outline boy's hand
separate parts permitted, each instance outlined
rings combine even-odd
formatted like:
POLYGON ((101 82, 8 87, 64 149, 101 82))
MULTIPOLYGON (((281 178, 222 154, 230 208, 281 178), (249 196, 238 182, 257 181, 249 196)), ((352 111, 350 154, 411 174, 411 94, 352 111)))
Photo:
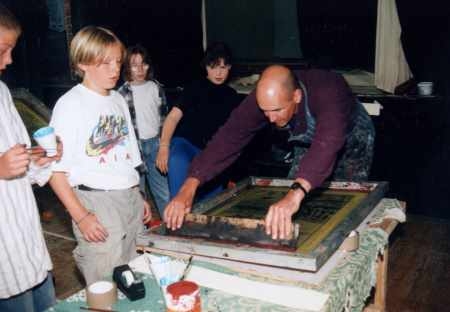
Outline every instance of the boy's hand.
POLYGON ((97 218, 95 214, 91 213, 83 219, 79 221, 77 225, 82 233, 85 240, 89 242, 105 242, 108 235, 106 230, 100 223, 97 218))
POLYGON ((167 174, 168 172, 168 162, 170 150, 169 151, 169 146, 167 146, 163 145, 165 146, 160 146, 157 154, 156 161, 155 159, 156 167, 162 172, 160 173, 167 174))
POLYGON ((152 216, 151 209, 150 205, 148 201, 144 200, 144 208, 143 223, 146 224, 152 219, 152 216))
POLYGON ((0 155, 0 179, 10 179, 15 178, 24 174, 28 169, 31 158, 24 144, 17 144, 11 148, 4 153, 0 155))

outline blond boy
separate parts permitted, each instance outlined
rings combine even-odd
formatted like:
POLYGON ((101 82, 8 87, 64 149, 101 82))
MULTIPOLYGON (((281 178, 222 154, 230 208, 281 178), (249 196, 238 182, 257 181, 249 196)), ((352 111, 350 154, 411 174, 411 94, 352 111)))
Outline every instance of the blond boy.
POLYGON ((112 89, 118 80, 124 52, 123 43, 110 31, 100 27, 89 26, 80 30, 72 40, 70 50, 70 60, 75 73, 83 80, 61 97, 56 103, 50 123, 64 144, 65 152, 61 160, 53 168, 54 173, 50 183, 53 189, 71 215, 73 228, 78 244, 74 252, 75 259, 88 285, 110 274, 115 266, 126 263, 136 255, 135 246, 136 237, 143 228, 143 223, 150 219, 149 206, 143 199, 139 191, 139 175, 135 168, 141 164, 141 160, 127 105, 122 96, 112 89))

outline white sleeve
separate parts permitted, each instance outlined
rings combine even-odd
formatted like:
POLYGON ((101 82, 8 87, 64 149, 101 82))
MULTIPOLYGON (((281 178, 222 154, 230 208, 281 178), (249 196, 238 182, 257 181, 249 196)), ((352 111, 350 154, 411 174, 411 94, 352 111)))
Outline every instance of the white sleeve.
MULTIPOLYGON (((4 145, 8 143, 8 138, 21 138, 17 141, 12 142, 12 145, 19 143, 25 144, 29 147, 31 142, 30 141, 29 135, 22 119, 15 106, 10 92, 4 83, 0 82, 0 100, 2 101, 0 104, 2 108, 1 112, 0 121, 5 123, 9 127, 8 131, 12 131, 7 133, 2 133, 4 141, 4 145), (14 132, 14 136, 10 135, 14 132)), ((47 182, 51 175, 51 171, 49 166, 43 167, 38 167, 32 161, 29 166, 29 170, 27 170, 26 174, 31 184, 36 183, 42 186, 47 182)))
POLYGON ((52 168, 51 164, 49 164, 45 166, 40 167, 31 162, 29 168, 28 172, 27 170, 27 175, 29 179, 32 184, 38 184, 39 186, 43 186, 47 183, 51 176, 52 172, 52 168))
POLYGON ((58 100, 53 110, 50 124, 55 130, 55 132, 61 141, 63 146, 63 153, 60 161, 54 163, 52 167, 53 171, 60 171, 69 173, 75 161, 75 158, 78 138, 77 137, 77 127, 80 123, 80 105, 79 101, 73 97, 66 97, 64 96, 58 100))
POLYGON ((158 108, 162 103, 162 100, 159 94, 159 88, 157 84, 153 82, 153 92, 152 92, 155 102, 157 105, 158 108))

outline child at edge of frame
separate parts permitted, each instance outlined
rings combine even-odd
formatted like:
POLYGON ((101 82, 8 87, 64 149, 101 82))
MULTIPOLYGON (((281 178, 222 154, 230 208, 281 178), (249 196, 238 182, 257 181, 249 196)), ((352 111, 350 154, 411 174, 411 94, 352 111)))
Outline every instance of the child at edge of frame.
POLYGON ((77 241, 77 245, 73 252, 75 260, 88 285, 112 274, 114 267, 127 263, 136 256, 136 239, 151 217, 150 206, 143 198, 139 190, 139 175, 136 169, 142 162, 127 105, 123 97, 117 92, 113 90, 119 78, 124 54, 124 46, 114 33, 102 27, 86 26, 75 35, 70 46, 70 62, 75 74, 83 80, 60 98, 54 107, 50 124, 61 139, 66 150, 60 161, 53 166, 53 175, 50 181, 51 186, 71 216, 73 231, 77 241))
MULTIPOLYGON (((0 80, 0 223, 0 311, 5 312, 25 311, 36 312, 44 311, 55 304, 56 300, 52 272, 52 264, 42 231, 36 201, 31 186, 32 182, 42 186, 49 180, 51 173, 50 163, 60 158, 62 151, 62 144, 58 144, 56 156, 48 157, 43 149, 36 147, 31 148, 31 142, 25 126, 15 106, 10 91, 6 85, 0 80)), ((12 52, 22 31, 21 26, 15 16, 4 5, 0 3, 0 74, 13 62, 12 52)))

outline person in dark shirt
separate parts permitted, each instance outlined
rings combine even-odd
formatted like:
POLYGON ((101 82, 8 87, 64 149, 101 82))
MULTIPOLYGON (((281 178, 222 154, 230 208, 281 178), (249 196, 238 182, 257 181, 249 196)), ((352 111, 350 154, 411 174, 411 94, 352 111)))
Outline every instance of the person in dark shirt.
MULTIPOLYGON (((224 43, 213 43, 207 50, 202 63, 206 70, 206 78, 194 82, 184 89, 180 102, 175 105, 167 116, 163 126, 156 164, 161 171, 168 174, 170 199, 175 196, 187 176, 188 169, 192 160, 206 145, 212 136, 227 119, 232 110, 237 106, 239 99, 235 90, 225 84, 231 67, 231 52, 224 43)), ((211 196, 221 190, 220 183, 214 183, 207 188, 210 192, 204 194, 203 198, 211 196)))
POLYGON ((255 90, 233 111, 227 121, 214 136, 202 153, 193 160, 186 180, 179 192, 165 208, 165 221, 170 229, 181 228, 185 213, 190 211, 195 193, 198 186, 211 179, 234 162, 245 145, 251 140, 258 130, 271 123, 280 128, 288 128, 291 135, 290 140, 298 143, 294 151, 294 158, 289 177, 296 180, 289 191, 282 199, 270 206, 265 219, 266 231, 274 239, 289 237, 292 230, 291 216, 297 212, 304 197, 312 189, 319 186, 328 178, 335 180, 358 181, 367 180, 372 159, 374 138, 374 128, 370 118, 364 108, 354 97, 343 77, 333 72, 315 69, 292 72, 289 68, 277 64, 269 67, 263 72, 255 90))

